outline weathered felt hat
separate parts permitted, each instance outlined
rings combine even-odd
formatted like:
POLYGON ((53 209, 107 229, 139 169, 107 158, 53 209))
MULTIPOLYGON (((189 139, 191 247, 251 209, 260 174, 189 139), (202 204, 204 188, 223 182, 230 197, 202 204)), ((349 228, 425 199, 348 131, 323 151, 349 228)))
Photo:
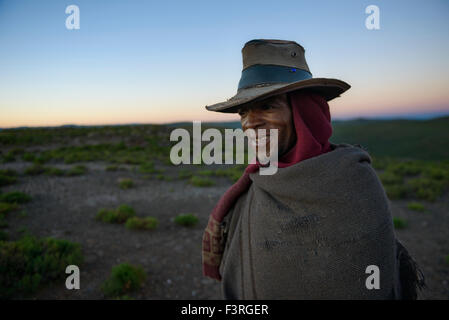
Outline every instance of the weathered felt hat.
POLYGON ((313 78, 306 61, 304 47, 293 41, 266 39, 257 39, 249 41, 245 44, 242 50, 243 68, 236 95, 226 101, 205 107, 207 110, 219 112, 232 113, 236 113, 240 107, 248 103, 258 101, 272 96, 297 90, 308 90, 322 95, 328 101, 334 99, 350 88, 350 85, 340 80, 324 78, 313 78))

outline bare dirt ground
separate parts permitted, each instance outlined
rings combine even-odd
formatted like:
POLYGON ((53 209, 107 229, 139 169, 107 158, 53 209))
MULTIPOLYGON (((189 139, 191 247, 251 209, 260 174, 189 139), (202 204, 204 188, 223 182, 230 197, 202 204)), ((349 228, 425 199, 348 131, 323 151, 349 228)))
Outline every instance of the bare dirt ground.
MULTIPOLYGON (((203 230, 206 225, 209 213, 219 198, 232 183, 226 178, 213 178, 217 185, 210 187, 195 187, 182 180, 165 181, 145 178, 143 174, 131 171, 105 172, 106 163, 84 163, 89 169, 87 174, 73 177, 31 176, 20 176, 16 184, 2 188, 2 192, 21 191, 32 196, 32 201, 21 206, 27 215, 10 214, 8 218, 9 230, 12 239, 19 237, 24 227, 34 236, 61 238, 80 243, 86 261, 81 267, 81 290, 69 290, 65 289, 65 280, 49 285, 38 292, 33 298, 38 299, 104 299, 100 288, 113 266, 123 262, 141 265, 148 275, 144 288, 131 296, 136 299, 221 299, 219 283, 201 276, 201 242, 203 230), (137 216, 152 216, 158 218, 160 224, 155 231, 136 231, 127 229, 124 225, 108 224, 94 220, 99 208, 113 208, 125 203, 133 207, 137 216), (200 219, 196 226, 188 228, 175 225, 172 218, 181 213, 195 213, 200 219), (136 186, 127 190, 119 189, 117 182, 118 178, 132 178, 136 186)), ((449 192, 440 199, 434 203, 423 202, 427 212, 417 212, 407 209, 408 200, 391 201, 392 215, 408 220, 407 228, 396 231, 397 235, 424 271, 428 287, 420 296, 421 299, 449 299, 449 264, 444 260, 449 251, 449 192)), ((11 168, 21 172, 28 164, 21 161, 1 165, 2 169, 11 168)), ((177 169, 166 167, 163 175, 177 177, 177 169)), ((64 165, 53 165, 62 168, 68 167, 64 165)))

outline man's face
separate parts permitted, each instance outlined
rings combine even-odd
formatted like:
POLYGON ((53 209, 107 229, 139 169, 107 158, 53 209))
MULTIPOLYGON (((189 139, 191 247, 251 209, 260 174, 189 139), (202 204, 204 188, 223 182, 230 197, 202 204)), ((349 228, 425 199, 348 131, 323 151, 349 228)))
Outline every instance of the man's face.
MULTIPOLYGON (((250 129, 256 130, 256 135, 258 134, 257 129, 266 129, 267 138, 270 133, 269 129, 278 129, 278 155, 281 156, 289 150, 296 143, 296 136, 291 109, 286 94, 282 94, 261 101, 255 102, 239 109, 238 112, 241 118, 241 123, 243 131, 250 129)), ((266 141, 260 141, 256 142, 257 147, 262 143, 266 145, 267 154, 269 154, 270 146, 270 140, 266 138, 266 141)))

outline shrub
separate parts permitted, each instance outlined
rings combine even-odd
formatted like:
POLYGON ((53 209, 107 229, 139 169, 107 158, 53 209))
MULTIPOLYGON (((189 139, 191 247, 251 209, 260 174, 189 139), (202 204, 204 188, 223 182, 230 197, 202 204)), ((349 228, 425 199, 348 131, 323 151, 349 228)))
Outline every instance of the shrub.
POLYGON ((61 169, 53 167, 46 167, 45 170, 45 174, 53 176, 61 176, 65 175, 65 171, 61 169))
POLYGON ((4 228, 8 227, 8 225, 5 219, 5 214, 1 213, 0 216, 0 228, 4 228))
POLYGON ((24 173, 27 175, 37 175, 41 174, 45 172, 45 167, 40 164, 33 164, 25 169, 24 173))
POLYGON ((34 161, 36 158, 34 154, 32 153, 27 152, 22 155, 22 160, 29 162, 34 162, 34 161))
POLYGON ((228 177, 232 182, 236 182, 242 175, 246 167, 245 165, 237 165, 226 169, 219 169, 214 172, 215 176, 219 176, 228 177))
POLYGON ((391 159, 384 157, 378 157, 372 156, 372 166, 377 170, 383 170, 387 168, 389 163, 391 162, 391 159))
POLYGON ((87 167, 83 165, 76 165, 68 170, 66 174, 69 176, 73 176, 82 175, 86 173, 87 171, 87 167))
POLYGON ((51 281, 66 277, 65 270, 67 265, 80 265, 83 259, 79 244, 51 238, 39 239, 30 236, 26 236, 19 240, 10 242, 6 241, 0 242, 0 299, 17 298, 27 296, 35 292, 41 284, 46 284, 51 281))
POLYGON ((142 267, 138 266, 134 266, 128 263, 122 263, 112 268, 111 273, 109 277, 103 284, 101 288, 106 297, 120 296, 135 290, 140 289, 143 283, 146 279, 146 274, 142 267))
POLYGON ((122 178, 118 180, 119 184, 119 187, 122 189, 127 189, 132 188, 134 184, 132 179, 128 178, 122 178))
POLYGON ((14 177, 17 176, 17 172, 15 170, 11 169, 0 169, 0 175, 10 176, 14 177))
POLYGON ((15 161, 15 156, 13 152, 11 151, 8 152, 8 153, 3 156, 2 162, 6 163, 7 162, 11 162, 15 161))
MULTIPOLYGON (((2 230, 0 230, 0 241, 5 241, 9 239, 9 237, 8 233, 2 230)), ((1 293, 0 291, 0 295, 1 297, 1 293)))
POLYGON ((212 176, 214 175, 214 171, 212 170, 202 170, 198 172, 198 175, 205 176, 212 176))
POLYGON ((108 165, 105 170, 106 171, 112 171, 127 170, 123 167, 121 167, 117 165, 113 164, 114 165, 108 165))
POLYGON ((399 175, 391 172, 385 171, 385 172, 379 175, 379 177, 382 182, 382 184, 387 185, 394 185, 401 184, 403 183, 403 179, 402 176, 399 175))
POLYGON ((192 176, 190 180, 190 183, 195 186, 202 187, 206 187, 211 186, 215 184, 214 181, 208 178, 204 178, 196 176, 192 176))
POLYGON ((6 214, 12 211, 17 209, 18 207, 16 203, 0 202, 0 215, 6 214))
POLYGON ((436 198, 442 194, 444 187, 444 181, 434 180, 429 178, 423 177, 419 177, 421 178, 416 178, 408 180, 408 184, 414 192, 418 198, 430 201, 435 201, 436 198))
POLYGON ((151 217, 139 218, 141 217, 130 217, 126 222, 126 226, 129 230, 130 229, 151 230, 156 228, 158 225, 158 219, 151 217))
POLYGON ((404 198, 408 195, 409 191, 410 190, 406 187, 408 186, 400 185, 385 185, 384 188, 389 199, 400 199, 404 198))
POLYGON ((178 174, 179 179, 188 179, 192 177, 193 173, 190 171, 186 169, 181 169, 178 174))
POLYGON ((4 186, 8 185, 13 184, 16 182, 16 178, 12 176, 9 176, 0 174, 0 186, 4 186))
POLYGON ((429 167, 424 170, 424 175, 432 179, 437 180, 442 180, 446 179, 446 183, 449 179, 449 174, 448 170, 444 170, 443 168, 433 167, 429 167))
POLYGON ((7 169, 5 170, 0 170, 0 186, 4 186, 12 184, 14 184, 16 181, 17 172, 11 169, 7 169))
POLYGON ((11 192, 5 193, 0 195, 0 202, 15 203, 25 203, 31 201, 31 197, 28 195, 24 193, 16 191, 11 192))
POLYGON ((394 174, 401 176, 411 176, 420 174, 423 166, 416 161, 402 161, 400 162, 396 162, 389 164, 386 170, 394 174))
POLYGON ((195 215, 191 214, 181 214, 176 217, 175 216, 174 222, 180 225, 185 226, 193 226, 198 222, 198 218, 195 215))
POLYGON ((405 228, 407 224, 405 220, 397 217, 394 217, 393 220, 394 225, 395 229, 403 229, 405 228))
POLYGON ((139 166, 139 172, 142 173, 152 173, 156 172, 155 167, 154 169, 154 164, 151 162, 145 162, 139 166))
POLYGON ((412 202, 408 203, 407 207, 411 210, 418 211, 424 211, 425 209, 424 207, 421 203, 417 202, 412 202))
POLYGON ((127 221, 127 220, 135 215, 135 212, 133 208, 125 204, 118 206, 118 208, 114 209, 100 209, 96 217, 97 220, 110 223, 123 223, 127 221))

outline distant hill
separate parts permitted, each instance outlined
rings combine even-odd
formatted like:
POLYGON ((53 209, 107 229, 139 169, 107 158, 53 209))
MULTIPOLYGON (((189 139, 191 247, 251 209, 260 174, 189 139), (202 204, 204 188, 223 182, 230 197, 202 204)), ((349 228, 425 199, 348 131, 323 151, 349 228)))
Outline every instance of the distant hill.
MULTIPOLYGON (((336 120, 332 121, 333 133, 330 141, 334 143, 342 143, 359 144, 366 148, 371 155, 376 156, 385 156, 426 160, 449 160, 449 116, 426 120, 417 120, 397 119, 389 120, 360 118, 351 120, 336 120)), ((236 121, 232 122, 212 122, 202 123, 202 126, 220 127, 229 128, 241 128, 240 122, 236 121)), ((191 122, 172 123, 167 126, 174 127, 186 127, 191 126, 191 122)))
POLYGON ((330 141, 334 143, 343 143, 360 144, 368 149, 369 153, 375 156, 386 156, 427 160, 449 160, 449 116, 428 120, 369 120, 363 119, 347 121, 339 121, 333 122, 333 134, 330 141))
MULTIPOLYGON (((412 120, 398 119, 392 120, 368 119, 338 120, 332 121, 333 133, 330 141, 334 143, 342 143, 359 144, 366 148, 370 154, 377 157, 383 156, 429 160, 449 160, 449 116, 426 120, 412 120)), ((142 135, 153 134, 163 128, 169 129, 164 132, 171 131, 171 128, 182 127, 191 128, 192 122, 179 122, 162 125, 145 125, 139 124, 117 125, 80 126, 71 124, 58 127, 23 128, 5 129, 0 132, 0 146, 40 144, 50 143, 60 136, 70 140, 76 137, 89 137, 90 133, 103 134, 107 137, 123 139, 130 135, 142 135)), ((241 128, 240 121, 230 122, 202 122, 202 128, 210 127, 223 128, 241 128)))

